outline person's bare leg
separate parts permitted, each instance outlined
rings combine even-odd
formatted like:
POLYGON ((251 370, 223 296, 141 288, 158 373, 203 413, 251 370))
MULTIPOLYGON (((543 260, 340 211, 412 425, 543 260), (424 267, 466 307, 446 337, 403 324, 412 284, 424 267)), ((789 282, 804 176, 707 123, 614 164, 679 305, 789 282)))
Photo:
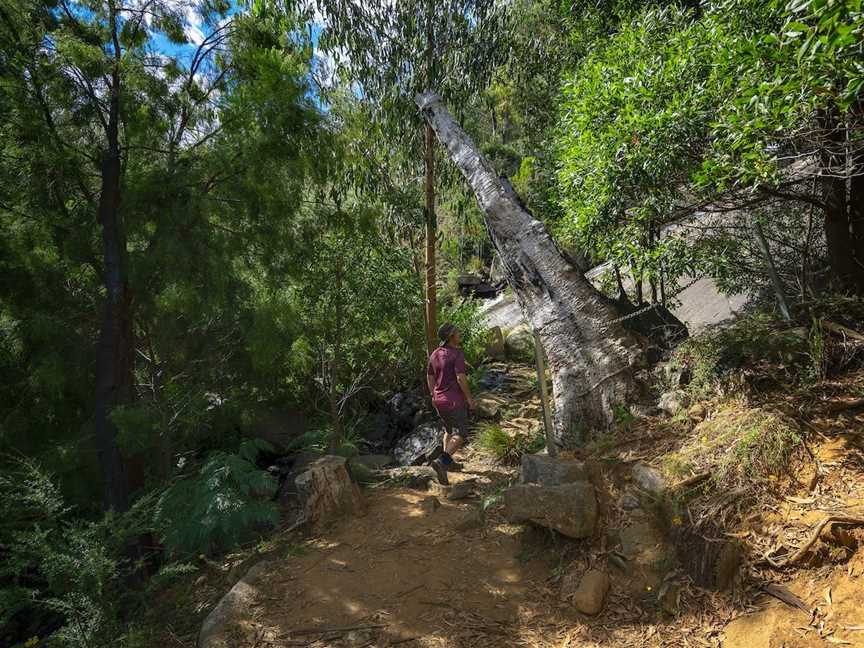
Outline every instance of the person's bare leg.
POLYGON ((464 438, 458 435, 450 436, 449 441, 445 440, 444 451, 452 457, 455 452, 461 447, 464 442, 464 438))
POLYGON ((449 431, 445 431, 444 435, 443 436, 443 451, 446 452, 447 450, 448 445, 452 437, 451 436, 449 431))

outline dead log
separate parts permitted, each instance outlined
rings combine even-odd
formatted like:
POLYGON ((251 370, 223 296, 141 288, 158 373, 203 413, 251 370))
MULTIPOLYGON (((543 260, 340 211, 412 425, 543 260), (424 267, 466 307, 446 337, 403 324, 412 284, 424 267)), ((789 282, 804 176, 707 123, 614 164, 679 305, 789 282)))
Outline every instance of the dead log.
POLYGON ((507 279, 527 320, 539 336, 547 355, 552 376, 555 411, 555 435, 558 442, 582 443, 588 430, 609 428, 613 422, 613 407, 638 400, 642 388, 633 371, 643 362, 643 347, 639 339, 616 320, 618 314, 613 302, 592 286, 578 267, 558 248, 543 224, 530 213, 505 179, 500 178, 469 137, 454 120, 438 95, 428 92, 417 96, 416 102, 450 156, 470 185, 484 214, 487 230, 504 266, 507 279))

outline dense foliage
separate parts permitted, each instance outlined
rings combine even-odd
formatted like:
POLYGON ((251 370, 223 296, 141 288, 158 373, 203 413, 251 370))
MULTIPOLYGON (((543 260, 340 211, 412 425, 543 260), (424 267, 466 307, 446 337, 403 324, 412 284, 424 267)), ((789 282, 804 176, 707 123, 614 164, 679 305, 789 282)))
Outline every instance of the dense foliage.
MULTIPOLYGON (((440 92, 499 173, 508 176, 527 205, 584 268, 609 261, 604 286, 621 300, 670 303, 691 277, 710 275, 726 292, 748 292, 806 320, 806 301, 832 290, 859 298, 864 291, 864 67, 864 9, 860 0, 571 1, 543 0, 364 3, 347 0, 231 2, 227 0, 0 0, 0 531, 0 642, 21 643, 38 634, 61 646, 107 645, 128 633, 136 594, 189 567, 172 561, 224 551, 279 525, 275 479, 263 469, 276 455, 306 447, 351 454, 364 446, 368 413, 379 412, 389 394, 421 385, 429 332, 445 318, 460 325, 470 365, 481 365, 487 339, 474 304, 458 292, 457 277, 471 272, 495 282, 503 275, 482 214, 417 117, 413 94, 429 87, 440 92)), ((491 427, 486 441, 501 446, 491 427)))

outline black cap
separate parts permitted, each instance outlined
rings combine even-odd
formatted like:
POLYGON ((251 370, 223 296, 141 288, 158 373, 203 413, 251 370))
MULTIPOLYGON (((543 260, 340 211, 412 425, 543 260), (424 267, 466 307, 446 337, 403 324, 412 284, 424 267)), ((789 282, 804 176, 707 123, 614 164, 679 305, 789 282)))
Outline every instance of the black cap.
POLYGON ((450 338, 457 330, 455 326, 451 322, 446 322, 439 327, 438 332, 438 337, 440 341, 439 346, 445 345, 450 338))

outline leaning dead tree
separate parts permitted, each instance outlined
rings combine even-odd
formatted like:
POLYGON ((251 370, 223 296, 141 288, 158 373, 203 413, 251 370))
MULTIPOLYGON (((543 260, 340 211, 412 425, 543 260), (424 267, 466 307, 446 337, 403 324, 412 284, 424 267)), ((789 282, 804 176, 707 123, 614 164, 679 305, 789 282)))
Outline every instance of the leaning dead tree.
POLYGON ((540 338, 547 355, 552 376, 555 411, 555 436, 559 442, 583 442, 586 430, 608 428, 613 421, 613 407, 637 400, 641 389, 634 371, 642 361, 643 349, 640 340, 616 320, 618 313, 612 302, 597 290, 559 249, 544 226, 523 205, 506 180, 500 178, 469 137, 457 124, 437 94, 429 92, 417 96, 416 102, 450 156, 470 185, 484 214, 487 230, 502 260, 507 278, 525 317, 540 338))

